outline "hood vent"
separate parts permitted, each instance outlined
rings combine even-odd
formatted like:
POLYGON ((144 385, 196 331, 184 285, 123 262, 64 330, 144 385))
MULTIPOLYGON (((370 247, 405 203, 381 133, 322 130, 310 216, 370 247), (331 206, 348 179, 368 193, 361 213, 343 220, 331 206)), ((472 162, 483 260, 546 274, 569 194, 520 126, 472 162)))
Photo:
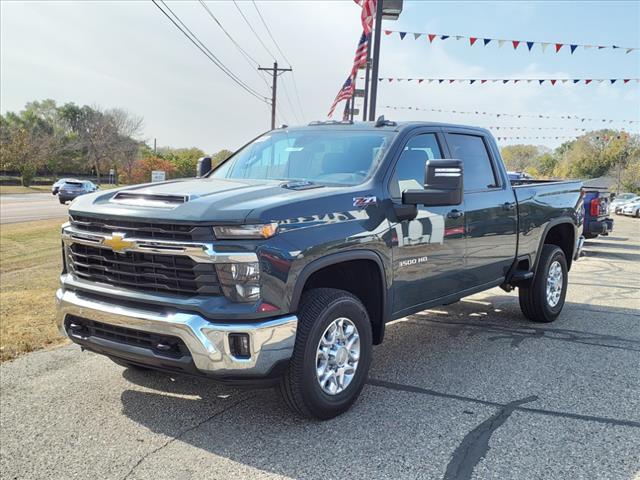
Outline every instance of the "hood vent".
POLYGON ((110 201, 114 203, 135 206, 165 208, 174 208, 190 200, 190 195, 168 194, 150 194, 120 191, 110 201))
POLYGON ((281 184, 281 187, 292 190, 304 190, 317 188, 321 188, 323 185, 316 184, 312 182, 306 181, 292 181, 287 183, 281 184))

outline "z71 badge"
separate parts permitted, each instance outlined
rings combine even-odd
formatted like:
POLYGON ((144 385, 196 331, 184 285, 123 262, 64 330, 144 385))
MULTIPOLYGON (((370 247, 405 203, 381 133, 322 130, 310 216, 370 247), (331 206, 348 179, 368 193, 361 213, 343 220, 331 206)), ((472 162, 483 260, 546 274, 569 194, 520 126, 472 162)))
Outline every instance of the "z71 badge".
POLYGON ((377 203, 377 197, 375 196, 365 196, 361 197, 353 197, 353 205, 356 207, 360 208, 364 208, 370 205, 377 203))

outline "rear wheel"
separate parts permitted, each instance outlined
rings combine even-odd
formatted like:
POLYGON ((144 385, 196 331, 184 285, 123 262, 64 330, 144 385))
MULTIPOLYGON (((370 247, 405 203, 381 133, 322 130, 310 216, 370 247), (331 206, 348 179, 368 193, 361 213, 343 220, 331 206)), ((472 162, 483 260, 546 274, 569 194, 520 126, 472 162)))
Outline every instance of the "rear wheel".
POLYGON ((371 324, 366 310, 358 298, 345 291, 334 289, 320 288, 310 290, 303 295, 298 316, 298 325, 294 350, 288 369, 280 380, 279 389, 284 400, 292 410, 307 418, 326 419, 334 417, 348 410, 358 397, 366 380, 371 359, 372 347, 371 324))
POLYGON ((568 281, 568 273, 567 264, 564 252, 556 245, 544 244, 533 282, 528 286, 519 288, 519 301, 522 312, 529 319, 535 322, 549 323, 555 320, 564 306, 568 281))

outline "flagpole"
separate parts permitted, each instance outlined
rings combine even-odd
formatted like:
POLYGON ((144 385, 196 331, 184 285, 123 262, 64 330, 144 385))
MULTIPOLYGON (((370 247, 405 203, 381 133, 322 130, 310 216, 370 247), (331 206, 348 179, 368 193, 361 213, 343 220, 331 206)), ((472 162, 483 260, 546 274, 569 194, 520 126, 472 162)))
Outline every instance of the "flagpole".
POLYGON ((367 58, 365 70, 365 83, 364 87, 363 110, 363 115, 362 120, 367 122, 368 102, 369 87, 370 77, 371 55, 371 42, 372 36, 370 32, 369 37, 367 44, 367 58))
POLYGON ((383 8, 383 0, 378 0, 376 3, 375 30, 375 42, 373 54, 372 74, 371 85, 371 91, 369 109, 369 121, 375 121, 378 80, 380 48, 381 34, 381 27, 383 8))

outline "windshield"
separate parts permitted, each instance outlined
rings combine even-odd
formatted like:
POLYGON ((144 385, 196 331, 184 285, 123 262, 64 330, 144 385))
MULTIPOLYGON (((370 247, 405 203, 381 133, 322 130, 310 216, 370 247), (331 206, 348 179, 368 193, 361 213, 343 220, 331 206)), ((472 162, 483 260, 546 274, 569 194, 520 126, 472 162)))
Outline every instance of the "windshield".
POLYGON ((315 131, 278 131, 265 134, 246 146, 211 174, 212 178, 298 180, 324 184, 355 185, 363 182, 370 174, 388 146, 393 134, 389 132, 315 131))

